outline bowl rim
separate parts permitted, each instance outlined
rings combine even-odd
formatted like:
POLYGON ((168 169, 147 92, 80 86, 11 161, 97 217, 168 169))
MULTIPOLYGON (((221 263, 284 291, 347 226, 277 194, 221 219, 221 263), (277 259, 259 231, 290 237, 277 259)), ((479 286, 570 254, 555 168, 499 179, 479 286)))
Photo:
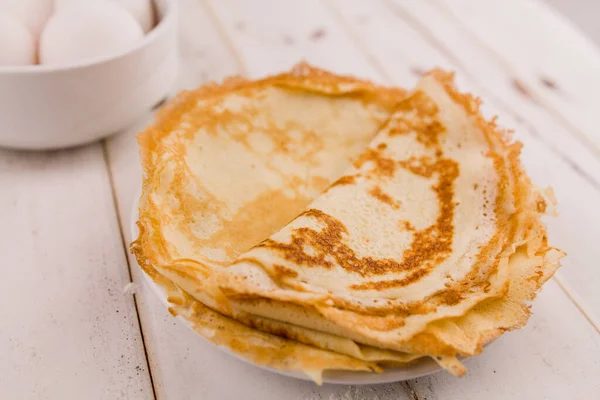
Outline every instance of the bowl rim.
POLYGON ((131 46, 114 54, 86 59, 75 63, 60 65, 48 65, 38 64, 22 66, 0 66, 0 75, 17 74, 25 74, 48 73, 62 72, 94 66, 106 63, 123 58, 130 54, 151 44, 156 38, 161 36, 168 28, 176 17, 177 0, 152 0, 153 7, 156 11, 157 6, 157 2, 162 1, 164 5, 164 13, 156 25, 138 41, 131 46))

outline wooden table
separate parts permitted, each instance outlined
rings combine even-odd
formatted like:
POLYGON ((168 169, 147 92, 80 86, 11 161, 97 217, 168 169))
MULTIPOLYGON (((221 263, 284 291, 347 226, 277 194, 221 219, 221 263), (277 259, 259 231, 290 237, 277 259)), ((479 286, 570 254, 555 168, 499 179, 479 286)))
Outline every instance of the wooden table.
POLYGON ((553 186, 560 203, 560 217, 548 221, 552 241, 569 253, 559 273, 545 287, 533 307, 534 314, 526 328, 504 336, 477 357, 466 362, 470 373, 460 380, 444 373, 405 382, 368 387, 322 386, 283 377, 258 369, 224 354, 172 318, 148 286, 128 250, 132 205, 139 189, 140 171, 134 135, 152 120, 151 113, 128 131, 86 147, 46 153, 0 151, 0 289, 0 399, 453 399, 600 399, 600 134, 597 123, 600 112, 600 52, 567 21, 540 1, 447 0, 418 1, 308 0, 302 1, 180 0, 182 69, 177 89, 192 87, 236 73, 256 77, 283 70, 302 59, 337 72, 353 74, 383 83, 411 87, 423 71, 435 65, 456 71, 459 86, 483 97, 486 115, 501 114, 500 123, 516 130, 515 137, 524 143, 523 161, 536 184, 553 186), (134 296, 123 288, 132 280, 138 288, 134 296))

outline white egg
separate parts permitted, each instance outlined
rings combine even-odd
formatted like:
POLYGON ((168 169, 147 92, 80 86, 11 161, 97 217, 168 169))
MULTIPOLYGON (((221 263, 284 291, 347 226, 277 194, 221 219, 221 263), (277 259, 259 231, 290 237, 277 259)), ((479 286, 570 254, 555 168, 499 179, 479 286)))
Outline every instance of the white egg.
POLYGON ((30 65, 35 63, 35 43, 31 34, 24 24, 14 15, 1 9, 0 11, 0 66, 17 66, 30 65))
POLYGON ((36 40, 39 36, 46 22, 50 16, 53 9, 53 0, 0 0, 0 8, 10 12, 19 18, 36 40))
POLYGON ((87 2, 58 10, 49 20, 40 38, 40 64, 69 64, 84 60, 107 56, 115 55, 129 48, 143 37, 143 32, 138 22, 121 5, 108 1, 100 1, 96 2, 87 2))
POLYGON ((113 1, 120 4, 131 13, 131 14, 138 22, 146 34, 149 31, 153 28, 155 22, 153 4, 152 0, 55 0, 54 4, 55 10, 60 10, 66 7, 78 4, 85 3, 105 1, 113 1))

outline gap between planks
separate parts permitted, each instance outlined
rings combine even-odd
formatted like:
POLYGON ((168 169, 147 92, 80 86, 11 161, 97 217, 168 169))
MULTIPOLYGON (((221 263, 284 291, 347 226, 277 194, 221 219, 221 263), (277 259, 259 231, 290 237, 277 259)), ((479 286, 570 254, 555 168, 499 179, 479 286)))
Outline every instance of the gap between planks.
POLYGON ((553 279, 563 291, 571 301, 583 315, 587 320, 596 330, 600 335, 600 321, 595 320, 593 316, 589 315, 586 311, 586 307, 583 306, 584 301, 574 292, 570 288, 562 279, 561 274, 554 274, 553 279))
MULTIPOLYGON (((444 2, 427 0, 427 2, 441 11, 447 16, 448 20, 452 21, 454 25, 466 33, 469 38, 481 48, 485 50, 494 57, 511 76, 516 77, 517 75, 509 62, 499 52, 488 46, 468 27, 459 20, 455 16, 449 8, 444 2)), ((538 96, 531 99, 536 103, 560 124, 577 140, 584 145, 593 150, 594 155, 600 159, 600 149, 581 129, 577 127, 558 109, 546 103, 538 96)), ((518 85, 531 96, 533 91, 528 87, 526 83, 520 80, 516 80, 518 85)), ((386 0, 389 5, 390 0, 386 0)))
MULTIPOLYGON (((129 249, 127 242, 123 224, 117 199, 115 182, 111 166, 109 153, 107 147, 107 139, 103 139, 101 143, 103 158, 110 185, 113 208, 115 212, 125 260, 127 265, 128 275, 130 282, 133 282, 132 269, 129 256, 129 249)), ((146 362, 146 366, 152 388, 152 394, 154 399, 157 399, 156 389, 150 364, 147 346, 141 321, 137 298, 134 292, 132 296, 137 319, 138 326, 143 349, 146 362)))
POLYGON ((241 76, 249 76, 248 71, 243 61, 242 56, 238 52, 234 40, 227 34, 227 30, 219 18, 212 5, 212 0, 200 0, 201 3, 208 16, 213 23, 218 35, 226 46, 230 54, 236 62, 236 68, 241 76))
MULTIPOLYGON (((542 135, 540 133, 528 119, 514 109, 505 101, 487 89, 480 83, 479 79, 468 73, 468 69, 462 61, 454 53, 436 39, 429 29, 402 9, 403 8, 392 0, 382 0, 389 10, 405 22, 417 32, 421 35, 423 39, 461 69, 463 75, 476 84, 480 88, 482 93, 497 105, 499 109, 511 115, 515 120, 519 122, 528 130, 532 137, 548 148, 554 154, 563 160, 580 176, 596 189, 600 192, 600 182, 583 169, 568 155, 552 144, 542 139, 542 135)), ((475 36, 452 16, 448 19, 456 26, 466 32, 468 37, 475 36)), ((348 24, 347 29, 352 39, 363 52, 367 51, 361 44, 359 39, 352 33, 352 29, 348 24)), ((510 76, 515 76, 507 61, 501 59, 501 63, 508 71, 510 76)), ((481 41, 476 41, 477 45, 490 51, 496 58, 500 58, 498 54, 492 50, 487 48, 481 41)), ((595 146, 587 146, 594 150, 593 155, 600 160, 600 152, 597 152, 595 146)), ((329 6, 333 14, 338 14, 338 19, 343 20, 343 18, 333 6, 329 6)), ((565 126, 565 131, 573 135, 569 128, 565 126)), ((549 108, 542 108, 547 114, 549 108)), ((437 1, 429 4, 438 4, 437 1)), ((329 4, 329 0, 324 1, 329 4)), ((378 69, 383 69, 379 65, 378 69)), ((451 14, 446 11, 445 14, 451 14)))

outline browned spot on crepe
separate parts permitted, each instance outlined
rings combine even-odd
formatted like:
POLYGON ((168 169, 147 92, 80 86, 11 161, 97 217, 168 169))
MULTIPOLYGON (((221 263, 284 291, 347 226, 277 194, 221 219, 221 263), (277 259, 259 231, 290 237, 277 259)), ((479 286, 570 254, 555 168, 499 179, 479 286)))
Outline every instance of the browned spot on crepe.
POLYGON ((345 185, 354 184, 355 182, 355 176, 351 175, 346 175, 348 176, 343 176, 341 177, 331 185, 331 187, 345 185))
POLYGON ((417 91, 413 95, 399 103, 398 110, 406 111, 403 113, 397 113, 390 123, 389 135, 392 136, 412 133, 416 134, 417 141, 427 147, 439 146, 439 137, 445 130, 444 125, 436 118, 439 110, 436 104, 426 95, 421 91, 417 91))
POLYGON ((541 213, 545 213, 547 208, 547 204, 545 200, 541 198, 537 200, 536 206, 537 212, 541 213))
POLYGON ((274 264, 273 267, 277 276, 278 280, 280 280, 284 279, 288 277, 294 278, 298 276, 298 273, 294 270, 278 264, 274 264))
POLYGON ((406 220, 403 220, 399 221, 400 228, 406 231, 413 231, 417 229, 408 221, 406 220))
POLYGON ((360 168, 367 163, 372 163, 372 168, 369 173, 384 177, 392 177, 397 167, 398 167, 395 161, 390 158, 386 157, 382 155, 381 151, 376 150, 369 148, 362 154, 354 164, 355 168, 360 168))
MULTIPOLYGON (((316 218, 326 225, 319 231, 305 227, 294 229, 290 243, 282 243, 268 239, 258 246, 278 250, 287 261, 311 267, 331 268, 336 265, 365 277, 405 271, 410 273, 401 279, 367 282, 350 286, 355 290, 374 290, 407 285, 416 281, 427 275, 434 267, 445 260, 452 251, 454 207, 454 182, 459 174, 458 162, 444 158, 439 146, 439 136, 446 129, 437 118, 438 106, 420 90, 412 96, 400 103, 398 107, 406 111, 405 116, 392 118, 388 123, 389 135, 413 133, 417 135, 417 140, 425 146, 436 148, 435 157, 426 156, 418 158, 412 157, 407 160, 396 161, 383 154, 386 149, 386 144, 367 149, 353 165, 372 177, 393 178, 397 168, 403 168, 416 175, 429 179, 436 176, 438 182, 432 186, 439 203, 439 213, 435 223, 424 229, 416 230, 409 224, 404 226, 408 230, 413 230, 413 239, 409 248, 405 249, 400 260, 386 258, 358 257, 353 249, 342 240, 347 233, 346 227, 339 220, 318 209, 306 210, 300 217, 316 218), (312 249, 311 253, 304 252, 306 245, 312 249), (410 118, 411 112, 418 114, 415 118, 410 118)), ((367 192, 379 200, 395 208, 399 207, 392 197, 382 191, 378 185, 367 192)), ((353 183, 355 176, 347 176, 339 179, 343 182, 353 183)), ((333 185, 340 185, 339 181, 333 185)))
POLYGON ((411 246, 405 250, 401 261, 393 259, 375 259, 371 257, 358 257, 352 248, 343 242, 344 236, 348 233, 345 227, 340 221, 318 209, 309 209, 299 216, 318 219, 326 226, 319 231, 305 227, 294 229, 290 243, 281 243, 268 238, 258 246, 279 251, 286 260, 301 265, 312 267, 331 268, 336 264, 350 272, 358 273, 362 276, 384 275, 392 272, 413 271, 410 275, 401 280, 378 282, 369 282, 351 287, 357 290, 368 290, 408 284, 423 277, 436 265, 443 261, 452 250, 454 205, 453 201, 454 181, 458 175, 458 166, 454 161, 443 159, 432 162, 425 158, 406 165, 413 173, 426 177, 438 174, 438 183, 433 187, 440 204, 438 218, 434 224, 424 229, 415 232, 411 246), (310 255, 305 252, 305 246, 309 246, 313 249, 310 255))
POLYGON ((400 207, 398 203, 391 196, 384 192, 382 190, 379 186, 375 186, 374 188, 370 189, 368 193, 375 198, 380 201, 390 206, 395 209, 397 209, 400 207))

